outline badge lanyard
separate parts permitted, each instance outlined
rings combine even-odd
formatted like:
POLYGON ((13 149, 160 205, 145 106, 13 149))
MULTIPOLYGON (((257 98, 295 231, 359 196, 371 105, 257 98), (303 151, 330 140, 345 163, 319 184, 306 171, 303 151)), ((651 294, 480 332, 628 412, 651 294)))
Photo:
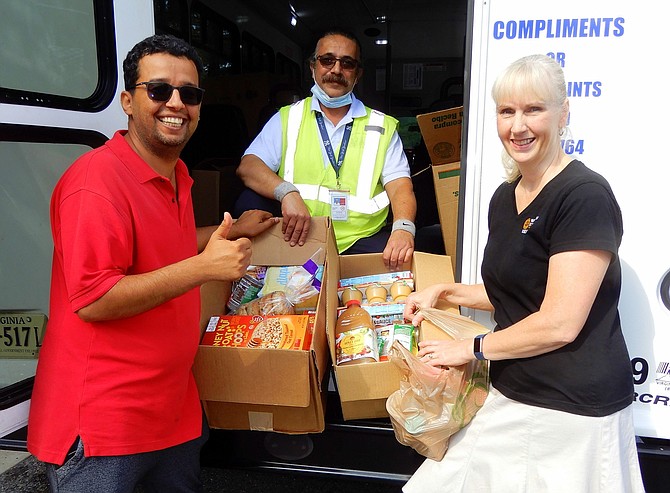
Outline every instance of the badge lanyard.
POLYGON ((349 191, 340 189, 339 172, 345 156, 353 126, 353 122, 346 123, 337 161, 336 161, 331 142, 326 130, 323 116, 320 112, 316 112, 316 117, 319 129, 327 155, 336 175, 337 183, 337 190, 329 190, 330 195, 331 217, 334 221, 348 221, 348 213, 349 191))
POLYGON ((352 130, 353 122, 346 123, 338 157, 336 161, 331 142, 327 132, 322 114, 317 111, 316 113, 316 117, 319 129, 328 158, 338 178, 338 187, 339 185, 339 171, 342 165, 348 145, 352 130))

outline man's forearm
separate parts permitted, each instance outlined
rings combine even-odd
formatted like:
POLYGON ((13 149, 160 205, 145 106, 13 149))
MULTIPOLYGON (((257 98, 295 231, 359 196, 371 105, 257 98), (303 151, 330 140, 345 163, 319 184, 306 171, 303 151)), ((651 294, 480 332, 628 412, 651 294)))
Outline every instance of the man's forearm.
POLYGON ((410 178, 400 178, 386 184, 386 190, 390 201, 394 221, 404 219, 414 222, 416 218, 416 213, 417 209, 416 198, 413 191, 412 183, 410 178))
POLYGON ((280 177, 269 168, 261 159, 254 155, 250 154, 243 157, 237 170, 237 174, 246 187, 267 198, 274 198, 274 189, 284 181, 280 177))

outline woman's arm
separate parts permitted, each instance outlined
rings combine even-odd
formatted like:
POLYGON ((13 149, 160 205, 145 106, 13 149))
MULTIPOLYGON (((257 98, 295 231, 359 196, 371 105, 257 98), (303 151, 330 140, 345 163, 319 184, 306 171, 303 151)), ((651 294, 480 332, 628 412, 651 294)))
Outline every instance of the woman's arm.
MULTIPOLYGON (((576 339, 585 324, 612 257, 612 252, 597 250, 564 252, 551 256, 549 263, 549 269, 545 296, 539 310, 513 325, 503 330, 488 334, 482 342, 482 351, 487 359, 496 360, 530 357, 549 352, 567 345, 576 339)), ((472 338, 458 341, 425 341, 420 344, 419 356, 434 366, 445 366, 460 365, 474 359, 472 338)))

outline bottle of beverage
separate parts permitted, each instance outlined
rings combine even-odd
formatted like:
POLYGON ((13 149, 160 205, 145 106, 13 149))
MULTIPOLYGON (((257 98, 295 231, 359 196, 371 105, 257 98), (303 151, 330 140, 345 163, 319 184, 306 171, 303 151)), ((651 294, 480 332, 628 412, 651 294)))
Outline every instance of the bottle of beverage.
POLYGON ((367 311, 360 306, 360 300, 351 298, 346 304, 346 308, 337 319, 335 331, 336 343, 336 364, 340 365, 379 362, 379 353, 376 334, 371 316, 367 311))

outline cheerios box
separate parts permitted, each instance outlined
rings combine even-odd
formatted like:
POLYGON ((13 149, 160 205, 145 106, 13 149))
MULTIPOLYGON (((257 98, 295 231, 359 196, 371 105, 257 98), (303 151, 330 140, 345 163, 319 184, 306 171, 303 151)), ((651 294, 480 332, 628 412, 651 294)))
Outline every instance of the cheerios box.
MULTIPOLYGON (((275 347, 267 342, 245 347, 220 344, 200 344, 196 355, 193 371, 210 428, 270 431, 290 434, 320 432, 325 429, 324 412, 326 389, 323 380, 329 370, 329 358, 326 331, 326 303, 325 286, 328 274, 328 266, 338 262, 337 251, 329 218, 312 218, 310 232, 305 245, 292 247, 284 241, 280 223, 252 240, 252 265, 278 266, 289 265, 302 265, 315 255, 323 257, 324 267, 321 289, 313 315, 313 329, 308 347, 296 348, 275 347)), ((226 291, 221 283, 211 283, 201 287, 203 332, 206 331, 210 320, 225 313, 226 291)), ((263 335, 260 340, 272 341, 263 335)), ((222 326, 219 334, 228 330, 222 326)), ((217 337, 213 329, 212 340, 217 337)), ((267 324, 262 330, 268 332, 267 324)))
MULTIPOLYGON (((387 417, 386 400, 389 395, 399 389, 402 376, 396 365, 390 361, 338 366, 333 363, 343 417, 346 420, 387 417)), ((335 330, 338 310, 341 304, 338 294, 339 279, 387 273, 390 272, 384 264, 382 254, 363 254, 359 255, 341 255, 338 262, 328 266, 327 292, 328 296, 327 330, 331 361, 336 362, 335 330)), ((415 290, 419 290, 434 284, 454 281, 452 266, 450 257, 419 252, 415 252, 410 263, 402 266, 398 271, 411 271, 415 290)), ((428 337, 424 337, 424 331, 430 330, 424 322, 418 332, 419 339, 435 337, 434 332, 428 337)), ((438 308, 457 310, 456 307, 443 303, 438 308)))

